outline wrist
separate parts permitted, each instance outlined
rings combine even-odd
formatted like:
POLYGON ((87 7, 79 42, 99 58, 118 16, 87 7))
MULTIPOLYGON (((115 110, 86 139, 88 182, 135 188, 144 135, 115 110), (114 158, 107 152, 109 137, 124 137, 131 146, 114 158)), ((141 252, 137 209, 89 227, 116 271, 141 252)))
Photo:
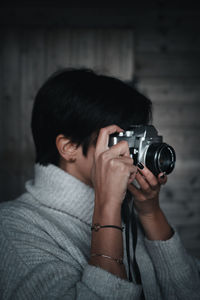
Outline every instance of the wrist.
POLYGON ((121 205, 111 204, 113 203, 104 203, 103 205, 97 201, 95 200, 94 212, 93 217, 93 224, 95 223, 99 223, 102 225, 112 225, 121 226, 121 205))
POLYGON ((142 220, 152 222, 157 222, 163 214, 162 210, 161 209, 159 205, 158 207, 156 207, 153 211, 143 212, 138 212, 138 215, 141 221, 142 220))
POLYGON ((151 213, 143 215, 138 215, 141 223, 145 232, 145 234, 149 240, 167 240, 172 237, 173 233, 173 231, 168 222, 164 214, 160 208, 159 209, 151 213))

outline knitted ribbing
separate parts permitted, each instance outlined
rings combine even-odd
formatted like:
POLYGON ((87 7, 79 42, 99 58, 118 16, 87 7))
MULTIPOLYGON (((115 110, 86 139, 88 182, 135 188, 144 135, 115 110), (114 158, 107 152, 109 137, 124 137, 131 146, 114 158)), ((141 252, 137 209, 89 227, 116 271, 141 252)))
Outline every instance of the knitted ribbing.
POLYGON ((74 216, 86 223, 91 224, 92 217, 93 213, 94 203, 94 190, 90 187, 61 169, 53 165, 49 165, 48 168, 38 164, 35 164, 35 175, 34 180, 26 183, 26 188, 29 193, 42 204, 51 208, 65 212, 74 216))

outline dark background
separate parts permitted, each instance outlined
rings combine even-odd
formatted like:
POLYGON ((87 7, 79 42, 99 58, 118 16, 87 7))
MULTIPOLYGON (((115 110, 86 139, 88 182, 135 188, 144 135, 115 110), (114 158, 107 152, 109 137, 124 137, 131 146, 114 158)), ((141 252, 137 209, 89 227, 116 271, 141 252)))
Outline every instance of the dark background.
POLYGON ((24 190, 24 182, 33 175, 34 149, 30 129, 30 118, 33 101, 36 91, 47 77, 54 71, 61 67, 72 66, 86 66, 95 67, 102 72, 118 76, 130 83, 135 83, 139 90, 151 98, 154 106, 154 124, 166 141, 175 148, 177 155, 177 162, 175 171, 169 176, 167 185, 161 190, 161 204, 169 220, 177 226, 185 245, 190 253, 200 257, 200 141, 200 22, 200 11, 194 1, 138 1, 127 2, 122 0, 120 5, 113 2, 64 1, 45 2, 19 1, 14 3, 8 1, 0 6, 0 157, 0 200, 5 201, 15 198, 24 190))

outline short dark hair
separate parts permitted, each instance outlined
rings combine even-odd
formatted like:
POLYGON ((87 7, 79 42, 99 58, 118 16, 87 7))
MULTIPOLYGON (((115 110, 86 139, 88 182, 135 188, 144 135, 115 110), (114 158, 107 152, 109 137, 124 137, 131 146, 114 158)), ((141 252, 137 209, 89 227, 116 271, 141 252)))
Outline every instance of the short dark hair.
POLYGON ((57 165, 59 164, 59 154, 56 145, 56 137, 60 134, 62 134, 78 145, 83 145, 83 153, 86 157, 88 148, 91 142, 92 135, 104 127, 113 124, 118 124, 121 128, 126 129, 131 125, 142 124, 148 124, 151 119, 151 101, 134 88, 118 79, 111 77, 98 74, 91 70, 85 69, 64 69, 53 74, 43 85, 39 90, 36 96, 33 108, 31 125, 33 137, 36 149, 36 162, 45 165, 51 163, 57 165))

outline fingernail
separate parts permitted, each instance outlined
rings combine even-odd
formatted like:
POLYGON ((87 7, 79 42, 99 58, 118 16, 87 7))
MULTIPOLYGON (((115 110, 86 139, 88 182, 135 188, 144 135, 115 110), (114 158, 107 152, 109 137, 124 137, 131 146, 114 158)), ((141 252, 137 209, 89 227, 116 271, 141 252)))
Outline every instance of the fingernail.
POLYGON ((145 168, 144 167, 142 163, 138 162, 137 166, 141 169, 145 168))
POLYGON ((166 174, 166 172, 163 172, 163 175, 160 176, 160 178, 164 179, 166 174))

